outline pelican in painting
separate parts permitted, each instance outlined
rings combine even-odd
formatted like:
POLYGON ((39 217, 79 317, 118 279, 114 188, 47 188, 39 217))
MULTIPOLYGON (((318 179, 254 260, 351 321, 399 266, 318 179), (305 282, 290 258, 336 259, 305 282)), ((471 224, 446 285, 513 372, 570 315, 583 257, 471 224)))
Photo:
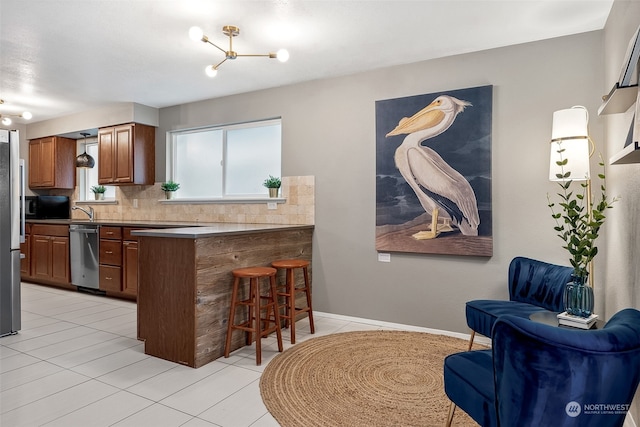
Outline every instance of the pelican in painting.
POLYGON ((422 142, 445 132, 452 124, 458 114, 472 104, 447 95, 443 95, 438 97, 429 105, 411 117, 401 119, 397 127, 386 135, 386 137, 403 134, 408 134, 395 152, 394 158, 396 166, 406 181, 412 188, 426 212, 433 216, 434 209, 439 208, 440 212, 444 211, 464 236, 478 236, 479 218, 475 193, 467 180, 457 171, 444 161, 440 155, 430 148, 421 145, 422 142))

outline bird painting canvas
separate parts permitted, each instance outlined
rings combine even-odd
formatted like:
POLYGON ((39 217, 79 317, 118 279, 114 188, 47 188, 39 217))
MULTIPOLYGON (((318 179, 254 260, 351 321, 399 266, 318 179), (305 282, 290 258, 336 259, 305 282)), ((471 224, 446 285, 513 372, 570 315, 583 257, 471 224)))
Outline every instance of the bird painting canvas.
POLYGON ((389 251, 486 256, 492 256, 491 191, 491 132, 492 86, 485 86, 376 102, 376 148, 377 152, 376 203, 376 250, 389 251))

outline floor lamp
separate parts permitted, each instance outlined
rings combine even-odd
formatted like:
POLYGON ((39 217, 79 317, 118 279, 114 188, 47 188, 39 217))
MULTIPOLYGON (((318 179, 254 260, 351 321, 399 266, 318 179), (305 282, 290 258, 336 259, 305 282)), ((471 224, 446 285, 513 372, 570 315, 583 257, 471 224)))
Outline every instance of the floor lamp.
MULTIPOLYGON (((589 161, 594 150, 594 146, 588 134, 588 122, 589 118, 587 109, 582 106, 574 106, 574 107, 553 112, 552 136, 551 143, 549 177, 550 181, 586 181, 586 193, 585 197, 589 219, 592 220, 591 183, 589 161)), ((593 261, 590 261, 588 267, 588 284, 593 288, 594 281, 593 261)))

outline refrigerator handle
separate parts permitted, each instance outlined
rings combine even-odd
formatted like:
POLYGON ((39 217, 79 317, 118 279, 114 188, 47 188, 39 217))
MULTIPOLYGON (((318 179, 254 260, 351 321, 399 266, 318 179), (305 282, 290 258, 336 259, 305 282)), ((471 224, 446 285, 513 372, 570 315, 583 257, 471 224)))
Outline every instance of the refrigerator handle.
POLYGON ((20 177, 20 202, 21 206, 20 225, 20 243, 25 243, 25 237, 26 233, 25 226, 26 222, 25 213, 26 213, 25 206, 25 163, 24 159, 19 159, 20 177))

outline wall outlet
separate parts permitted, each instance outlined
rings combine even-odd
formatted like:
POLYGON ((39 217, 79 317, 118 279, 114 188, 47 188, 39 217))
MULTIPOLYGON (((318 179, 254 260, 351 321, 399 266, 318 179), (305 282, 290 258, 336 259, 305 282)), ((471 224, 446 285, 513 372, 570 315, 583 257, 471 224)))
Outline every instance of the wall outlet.
POLYGON ((267 204, 267 208, 270 210, 274 210, 277 209, 277 203, 273 202, 268 202, 267 204))
POLYGON ((391 257, 390 253, 378 253, 378 261, 381 262, 389 262, 391 261, 391 257))
POLYGON ((138 208, 138 199, 133 199, 133 208, 138 208))

